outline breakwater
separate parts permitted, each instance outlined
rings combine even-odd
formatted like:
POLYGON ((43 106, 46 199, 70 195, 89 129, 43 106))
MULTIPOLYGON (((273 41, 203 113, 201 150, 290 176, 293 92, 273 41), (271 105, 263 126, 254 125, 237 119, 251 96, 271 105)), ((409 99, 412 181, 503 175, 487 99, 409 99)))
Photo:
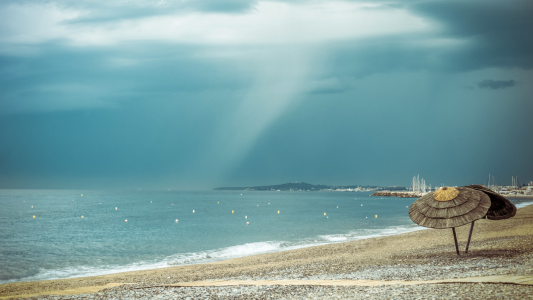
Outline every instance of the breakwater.
POLYGON ((392 197, 396 197, 411 198, 416 198, 420 197, 424 195, 423 193, 415 192, 408 192, 390 191, 379 191, 375 193, 370 196, 392 197))

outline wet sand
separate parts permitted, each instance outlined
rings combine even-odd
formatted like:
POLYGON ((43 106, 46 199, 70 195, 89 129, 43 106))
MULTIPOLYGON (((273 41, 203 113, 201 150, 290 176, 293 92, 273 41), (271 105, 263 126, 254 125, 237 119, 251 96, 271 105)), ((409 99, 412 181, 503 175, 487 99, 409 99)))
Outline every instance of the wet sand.
MULTIPOLYGON (((252 256, 212 263, 129 272, 98 276, 46 281, 12 283, 0 285, 0 298, 9 297, 25 297, 44 295, 89 294, 105 288, 109 290, 126 291, 182 282, 213 280, 276 280, 299 279, 307 280, 326 279, 425 280, 460 278, 472 276, 512 275, 533 276, 532 262, 533 252, 533 205, 519 209, 516 216, 510 219, 497 221, 483 220, 476 221, 468 255, 464 253, 470 225, 459 227, 457 231, 461 254, 457 257, 451 229, 430 229, 390 236, 300 249, 252 256), (111 284, 126 284, 130 284, 111 288, 111 284)), ((530 294, 531 286, 517 288, 512 290, 530 294)), ((275 295, 287 287, 274 288, 269 287, 270 294, 275 295)), ((461 284, 448 284, 451 289, 461 284)), ((396 288, 387 286, 393 293, 396 288)), ((422 288, 420 293, 428 293, 422 288)))

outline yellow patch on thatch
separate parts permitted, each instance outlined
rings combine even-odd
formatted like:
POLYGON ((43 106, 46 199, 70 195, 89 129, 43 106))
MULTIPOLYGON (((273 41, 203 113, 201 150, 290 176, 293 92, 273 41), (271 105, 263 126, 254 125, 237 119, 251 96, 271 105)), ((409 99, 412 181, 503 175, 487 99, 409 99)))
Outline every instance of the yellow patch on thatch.
POLYGON ((435 192, 433 195, 433 198, 438 201, 449 201, 454 199, 458 196, 459 192, 457 189, 450 187, 443 187, 435 192))

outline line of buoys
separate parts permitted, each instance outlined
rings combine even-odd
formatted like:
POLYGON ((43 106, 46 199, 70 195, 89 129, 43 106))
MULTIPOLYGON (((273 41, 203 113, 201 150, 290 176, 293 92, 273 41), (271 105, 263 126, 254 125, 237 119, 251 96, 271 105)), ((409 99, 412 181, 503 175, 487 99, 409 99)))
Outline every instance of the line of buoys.
POLYGON ((33 216, 34 220, 36 217, 34 214, 33 216))

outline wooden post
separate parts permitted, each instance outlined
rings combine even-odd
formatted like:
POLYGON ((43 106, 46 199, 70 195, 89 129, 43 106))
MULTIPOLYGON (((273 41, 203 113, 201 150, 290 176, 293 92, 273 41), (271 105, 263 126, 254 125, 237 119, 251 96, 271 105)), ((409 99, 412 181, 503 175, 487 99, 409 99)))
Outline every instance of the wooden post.
POLYGON ((469 243, 470 243, 473 230, 474 224, 475 221, 473 221, 471 225, 471 227, 468 240, 467 243, 465 253, 468 253, 469 243))
POLYGON ((454 238, 455 244, 457 255, 460 255, 458 247, 457 239, 455 229, 453 226, 452 229, 454 238))

